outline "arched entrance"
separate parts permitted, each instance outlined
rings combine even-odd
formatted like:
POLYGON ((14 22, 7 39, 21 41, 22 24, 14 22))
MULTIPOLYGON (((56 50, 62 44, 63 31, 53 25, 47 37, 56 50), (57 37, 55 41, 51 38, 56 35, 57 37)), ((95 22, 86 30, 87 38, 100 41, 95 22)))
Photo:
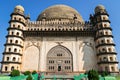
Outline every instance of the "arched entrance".
POLYGON ((73 62, 72 55, 70 51, 70 49, 69 51, 66 47, 59 45, 54 47, 48 52, 47 57, 47 71, 50 72, 72 72, 73 70, 73 62))

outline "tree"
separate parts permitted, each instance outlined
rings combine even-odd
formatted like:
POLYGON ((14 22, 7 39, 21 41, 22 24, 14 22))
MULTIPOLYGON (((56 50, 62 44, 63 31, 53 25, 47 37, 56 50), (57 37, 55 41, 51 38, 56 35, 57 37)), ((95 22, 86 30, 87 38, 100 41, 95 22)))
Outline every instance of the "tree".
POLYGON ((30 73, 26 79, 27 80, 33 80, 31 75, 30 73))
POLYGON ((102 77, 108 76, 110 74, 106 71, 102 71, 101 74, 102 77))
POLYGON ((10 74, 11 77, 20 76, 20 74, 19 70, 13 70, 10 74))
POLYGON ((91 80, 99 80, 99 75, 97 71, 95 70, 90 70, 88 73, 88 79, 91 80))
POLYGON ((22 74, 26 75, 30 75, 32 73, 30 71, 26 71, 22 74))
POLYGON ((33 70, 32 74, 36 74, 38 72, 34 71, 33 70))

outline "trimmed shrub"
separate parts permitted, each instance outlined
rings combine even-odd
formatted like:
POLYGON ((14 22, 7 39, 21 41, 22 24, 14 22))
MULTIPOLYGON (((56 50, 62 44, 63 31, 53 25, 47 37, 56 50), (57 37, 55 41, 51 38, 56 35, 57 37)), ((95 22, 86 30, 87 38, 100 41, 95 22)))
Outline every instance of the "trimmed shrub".
POLYGON ((101 74, 102 77, 108 76, 110 74, 106 71, 102 71, 101 74))
POLYGON ((30 71, 26 71, 22 74, 26 75, 30 75, 32 73, 30 71))
POLYGON ((88 73, 88 79, 91 80, 99 80, 99 75, 97 71, 95 70, 90 70, 88 73))
POLYGON ((34 71, 33 70, 32 74, 36 74, 38 72, 34 71))
POLYGON ((13 70, 10 74, 11 77, 20 76, 20 74, 19 70, 13 70))
POLYGON ((31 75, 30 73, 26 79, 27 80, 33 80, 31 75))

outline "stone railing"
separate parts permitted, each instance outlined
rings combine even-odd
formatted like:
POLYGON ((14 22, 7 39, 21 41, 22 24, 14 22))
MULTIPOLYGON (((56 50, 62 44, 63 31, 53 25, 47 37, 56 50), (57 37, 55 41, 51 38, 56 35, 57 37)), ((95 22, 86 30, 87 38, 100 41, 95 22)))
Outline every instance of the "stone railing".
POLYGON ((51 31, 58 30, 64 30, 62 31, 66 30, 64 31, 69 30, 67 31, 76 30, 84 31, 87 30, 93 30, 93 27, 88 23, 84 23, 73 21, 31 21, 27 23, 27 25, 26 30, 31 31, 40 31, 38 30, 42 31, 46 30, 44 31, 49 31, 53 30, 51 31))

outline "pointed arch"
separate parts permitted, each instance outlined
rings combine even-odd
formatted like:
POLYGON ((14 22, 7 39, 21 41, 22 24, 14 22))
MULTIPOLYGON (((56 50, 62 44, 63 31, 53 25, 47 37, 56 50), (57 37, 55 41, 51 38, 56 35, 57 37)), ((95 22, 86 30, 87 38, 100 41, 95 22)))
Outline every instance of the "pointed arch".
POLYGON ((46 59, 47 57, 47 71, 54 72, 58 71, 59 73, 59 71, 64 72, 72 72, 73 70, 73 57, 71 51, 67 48, 61 45, 58 45, 52 48, 48 51, 47 55, 46 59))

